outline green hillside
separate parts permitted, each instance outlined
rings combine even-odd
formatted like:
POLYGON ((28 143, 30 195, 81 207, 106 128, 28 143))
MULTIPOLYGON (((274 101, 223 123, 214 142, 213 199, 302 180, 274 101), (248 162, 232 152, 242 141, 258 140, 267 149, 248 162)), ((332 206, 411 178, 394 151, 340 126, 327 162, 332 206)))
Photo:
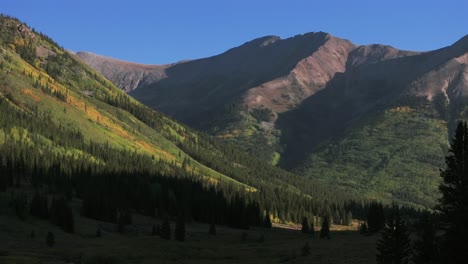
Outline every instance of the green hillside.
POLYGON ((439 169, 443 167, 444 156, 448 147, 448 139, 447 122, 439 118, 435 110, 429 111, 432 107, 427 104, 424 108, 420 106, 413 108, 406 106, 396 107, 386 110, 381 110, 350 127, 342 138, 324 146, 310 156, 304 165, 297 169, 297 173, 306 175, 311 178, 341 185, 366 195, 366 198, 389 201, 396 201, 416 206, 423 206, 432 207, 437 200, 438 186, 440 182, 439 169))
MULTIPOLYGON (((60 48, 56 44, 46 37, 37 35, 26 27, 20 26, 19 22, 2 18, 2 33, 3 40, 1 54, 2 75, 1 82, 1 93, 6 103, 15 105, 21 113, 30 113, 36 116, 48 119, 65 131, 79 131, 85 141, 92 141, 99 144, 106 144, 111 148, 136 152, 141 154, 152 155, 157 160, 161 160, 181 166, 183 159, 189 157, 175 145, 189 136, 197 138, 195 134, 162 115, 152 112, 154 125, 160 127, 158 131, 130 113, 134 108, 134 111, 150 111, 140 105, 93 71, 73 58, 68 52, 60 48)), ((229 181, 233 180, 194 161, 190 169, 199 175, 229 181)), ((52 143, 50 147, 60 153, 60 146, 52 143)), ((0 128, 3 134, 9 135, 13 132, 0 128)), ((15 128, 21 130, 21 126, 15 128)))

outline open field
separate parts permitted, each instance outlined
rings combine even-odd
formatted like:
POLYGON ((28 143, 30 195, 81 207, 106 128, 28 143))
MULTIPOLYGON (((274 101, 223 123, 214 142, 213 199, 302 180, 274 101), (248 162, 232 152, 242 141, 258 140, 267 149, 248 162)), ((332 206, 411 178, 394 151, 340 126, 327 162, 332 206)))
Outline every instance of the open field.
MULTIPOLYGON (((318 230, 314 236, 303 234, 298 230, 275 227, 271 229, 253 228, 247 231, 217 226, 217 236, 208 234, 208 225, 197 223, 188 223, 187 228, 186 242, 179 242, 174 240, 168 241, 155 236, 150 236, 152 224, 161 221, 141 216, 135 216, 133 225, 127 226, 125 234, 117 234, 115 225, 75 216, 76 226, 76 234, 67 234, 45 221, 29 218, 25 221, 20 221, 14 216, 0 216, 0 263, 10 264, 35 263, 193 263, 360 263, 375 263, 375 243, 379 236, 363 236, 355 231, 332 231, 330 240, 318 238, 318 230), (48 231, 52 231, 55 237, 56 244, 51 248, 46 245, 45 240, 48 231), (310 255, 303 257, 301 248, 308 242, 310 247, 310 255), (95 237, 97 226, 102 229, 102 237, 95 237), (246 241, 242 241, 241 237, 244 231, 247 235, 246 241), (35 233, 35 238, 29 237, 33 229, 35 233), (260 242, 263 234, 264 241, 260 242)), ((175 224, 171 222, 171 228, 173 234, 175 224)))

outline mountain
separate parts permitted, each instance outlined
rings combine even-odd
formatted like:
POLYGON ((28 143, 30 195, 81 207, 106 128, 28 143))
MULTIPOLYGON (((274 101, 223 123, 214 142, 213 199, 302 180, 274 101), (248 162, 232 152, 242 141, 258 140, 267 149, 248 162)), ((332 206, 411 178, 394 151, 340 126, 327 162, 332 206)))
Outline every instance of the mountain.
POLYGON ((99 69, 100 72, 118 86, 128 93, 138 88, 144 87, 167 77, 165 73, 166 68, 170 67, 170 65, 146 65, 128 62, 102 56, 88 52, 78 52, 76 55, 94 69, 99 69))
MULTIPOLYGON (((98 220, 116 222, 126 214, 136 212, 151 216, 168 214, 175 217, 180 209, 189 210, 193 219, 211 222, 216 213, 217 222, 243 228, 250 224, 259 224, 260 214, 264 215, 269 209, 276 222, 299 222, 304 215, 320 217, 332 209, 344 214, 334 218, 338 224, 349 210, 357 216, 363 212, 362 205, 353 205, 353 201, 365 201, 363 196, 320 181, 307 179, 273 166, 253 156, 248 155, 236 146, 190 128, 161 113, 141 104, 80 60, 76 54, 65 50, 44 34, 36 32, 16 19, 0 15, 0 128, 0 204, 17 204, 18 213, 34 200, 33 193, 55 199, 64 196, 82 206, 85 215, 98 220), (214 207, 219 208, 215 213, 208 210, 214 207), (244 216, 249 219, 238 219, 244 216)), ((108 60, 128 69, 136 65, 112 60, 108 60)), ((135 70, 135 76, 146 73, 135 70)), ((154 67, 136 67, 147 70, 154 67)))
MULTIPOLYGON (((259 38, 212 57, 163 66, 153 73, 163 77, 150 83, 145 83, 128 93, 136 99, 185 123, 240 146, 246 151, 274 164, 310 178, 339 185, 364 194, 369 198, 400 201, 415 205, 432 206, 437 199, 438 169, 442 166, 448 143, 448 136, 457 120, 466 117, 468 35, 448 47, 428 52, 405 51, 379 44, 360 46, 323 32, 302 34, 286 39, 273 36, 259 38)), ((99 65, 93 67, 118 84, 116 79, 103 70, 105 58, 101 58, 99 65)), ((119 78, 125 78, 130 71, 122 71, 119 78)), ((90 59, 77 53, 88 64, 90 59)))
MULTIPOLYGON (((243 102, 247 103, 250 108, 257 108, 261 106, 272 108, 276 112, 281 112, 298 104, 304 99, 319 90, 323 85, 329 81, 334 73, 343 69, 346 55, 354 46, 351 42, 332 37, 328 34, 322 32, 306 34, 283 40, 275 36, 264 37, 252 41, 214 57, 180 63, 175 65, 153 66, 147 67, 160 67, 160 69, 153 71, 153 75, 164 76, 149 85, 140 85, 132 91, 132 95, 148 104, 192 125, 203 119, 204 115, 233 102, 233 100, 243 97, 243 102), (315 76, 311 76, 304 73, 315 65, 320 65, 315 76), (294 81, 304 85, 299 89, 290 89, 285 91, 294 81), (335 61, 326 61, 330 56, 334 56, 335 61), (270 102, 275 99, 275 103, 270 102)), ((137 71, 142 65, 134 64, 125 71, 119 62, 99 56, 91 56, 87 53, 78 52, 78 56, 113 82, 120 83, 116 77, 108 73, 112 64, 121 79, 129 80, 120 87, 129 87, 132 74, 137 71)))

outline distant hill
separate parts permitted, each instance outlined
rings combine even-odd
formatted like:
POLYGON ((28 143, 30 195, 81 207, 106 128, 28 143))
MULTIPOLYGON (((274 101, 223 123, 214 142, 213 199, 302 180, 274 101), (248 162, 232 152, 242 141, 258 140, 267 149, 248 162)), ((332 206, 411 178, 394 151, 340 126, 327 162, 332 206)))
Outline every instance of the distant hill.
MULTIPOLYGON (((439 181, 438 172, 447 149, 448 133, 457 119, 466 118, 466 97, 468 90, 468 35, 452 45, 435 51, 417 52, 399 50, 393 47, 377 44, 360 46, 323 32, 302 34, 285 40, 275 36, 258 38, 216 56, 172 65, 158 66, 151 74, 163 77, 150 83, 145 83, 130 92, 134 98, 187 124, 242 146, 245 150, 282 167, 316 179, 334 183, 364 192, 371 198, 394 199, 429 206, 436 200, 436 187, 439 181)), ((103 70, 106 59, 101 57, 99 65, 89 64, 116 84, 120 81, 103 70)), ((131 71, 120 71, 119 79, 123 79, 138 67, 134 63, 131 71)), ((89 59, 79 54, 82 59, 89 63, 89 59)), ((119 86, 126 89, 127 84, 119 86)))

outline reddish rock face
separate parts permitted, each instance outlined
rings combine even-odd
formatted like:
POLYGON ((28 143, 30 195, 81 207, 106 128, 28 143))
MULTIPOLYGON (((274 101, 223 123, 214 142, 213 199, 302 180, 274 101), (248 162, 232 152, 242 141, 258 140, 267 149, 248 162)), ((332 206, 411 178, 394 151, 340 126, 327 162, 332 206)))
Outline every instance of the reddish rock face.
POLYGON ((297 106, 305 99, 325 88, 327 84, 336 74, 345 72, 347 59, 349 54, 356 46, 350 42, 326 34, 324 43, 313 52, 306 57, 302 59, 285 75, 251 88, 244 96, 244 102, 251 108, 255 108, 264 107, 272 109, 274 113, 279 113, 287 111, 297 106))
POLYGON ((334 89, 325 100, 330 104, 339 104, 344 100, 354 100, 353 107, 348 110, 358 112, 380 100, 389 100, 393 97, 408 94, 427 97, 430 101, 436 94, 443 94, 449 100, 455 96, 467 96, 467 68, 468 36, 451 46, 439 50, 423 53, 399 50, 390 46, 378 45, 357 46, 347 40, 341 39, 322 32, 305 34, 282 40, 274 35, 253 40, 219 55, 208 58, 168 65, 144 65, 116 60, 89 53, 77 53, 80 58, 140 101, 191 125, 195 124, 217 112, 222 108, 233 103, 240 104, 249 109, 268 108, 272 110, 274 117, 273 122, 277 120, 278 114, 288 112, 313 102, 312 98, 320 91, 334 89))

